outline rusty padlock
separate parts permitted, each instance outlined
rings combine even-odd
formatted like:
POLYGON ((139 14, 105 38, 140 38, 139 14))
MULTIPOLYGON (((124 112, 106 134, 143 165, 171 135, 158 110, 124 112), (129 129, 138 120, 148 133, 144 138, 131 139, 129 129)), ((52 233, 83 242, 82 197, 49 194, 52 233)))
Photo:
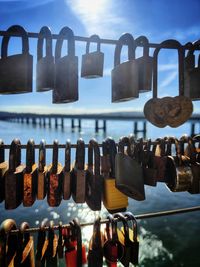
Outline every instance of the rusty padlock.
POLYGON ((5 209, 14 209, 18 207, 21 203, 23 198, 23 174, 25 169, 25 165, 21 164, 21 144, 19 140, 20 139, 14 139, 11 144, 10 148, 9 157, 9 167, 5 174, 5 209))
POLYGON ((104 52, 103 54, 100 50, 100 39, 98 35, 92 35, 88 40, 86 46, 86 54, 82 55, 82 56, 81 77, 88 78, 95 78, 102 77, 103 75, 104 56, 104 52), (97 51, 91 52, 89 52, 89 47, 91 42, 97 42, 97 51))
POLYGON ((0 67, 0 94, 12 94, 25 93, 32 92, 32 84, 33 62, 33 56, 29 54, 29 48, 28 37, 27 33, 24 28, 18 25, 14 25, 9 28, 6 32, 11 34, 13 33, 17 35, 22 38, 22 54, 17 54, 8 56, 8 44, 11 36, 4 36, 2 40, 1 52, 0 67))
POLYGON ((65 103, 74 102, 78 100, 78 58, 75 54, 75 43, 73 31, 69 28, 67 27, 63 27, 59 33, 59 37, 56 43, 55 54, 55 87, 53 91, 53 103, 65 103), (64 39, 68 40, 68 54, 63 57, 61 57, 61 52, 64 39))
POLYGON ((58 242, 58 238, 56 234, 54 232, 54 225, 53 221, 50 221, 48 232, 48 244, 45 255, 46 261, 46 266, 53 267, 57 267, 58 265, 58 257, 57 252, 58 242))
POLYGON ((92 138, 89 142, 88 149, 88 167, 86 173, 86 202, 89 207, 94 211, 101 210, 101 199, 103 191, 103 178, 100 173, 100 151, 97 140, 92 138), (94 156, 94 161, 93 159, 94 156))
POLYGON ((35 164, 35 144, 33 139, 30 139, 27 144, 26 155, 26 167, 23 176, 23 206, 27 207, 32 206, 35 201, 37 192, 37 164, 35 164))
POLYGON ((31 234, 27 232, 25 232, 28 228, 29 230, 29 225, 27 222, 23 222, 20 226, 19 232, 18 234, 17 253, 14 262, 14 266, 29 267, 35 267, 34 247, 34 241, 33 236, 29 235, 31 234))
POLYGON ((50 90, 54 88, 55 67, 54 57, 52 54, 52 36, 51 31, 48 27, 44 26, 45 27, 42 27, 39 33, 37 47, 37 55, 36 76, 36 90, 37 92, 41 92, 50 90), (47 55, 43 56, 43 47, 44 39, 46 39, 46 54, 47 55))
POLYGON ((65 152, 65 165, 63 169, 63 190, 62 188, 63 194, 63 199, 66 200, 70 199, 71 195, 71 144, 69 139, 66 143, 65 152))
POLYGON ((59 259, 63 259, 64 253, 64 240, 62 232, 62 223, 60 220, 58 228, 59 233, 58 240, 58 244, 57 251, 59 259))
POLYGON ((176 156, 167 156, 167 158, 165 176, 167 187, 173 192, 177 192, 188 191, 191 187, 193 176, 189 161, 189 157, 181 155, 180 150, 180 145, 177 139, 175 138, 171 138, 171 143, 172 141, 175 145, 176 156))
MULTIPOLYGON (((185 67, 184 80, 185 82, 184 95, 191 98, 193 101, 198 100, 200 100, 200 94, 199 90, 200 82, 200 54, 198 57, 198 64, 197 68, 195 65, 195 61, 194 48, 191 48, 188 52, 186 57, 185 60, 185 67)), ((200 40, 199 40, 195 42, 194 41, 193 45, 200 45, 200 40)))
POLYGON ((5 198, 5 174, 8 169, 8 163, 9 162, 5 161, 5 154, 4 143, 0 138, 0 202, 2 202, 5 198))
POLYGON ((115 49, 114 60, 114 67, 112 71, 112 102, 119 102, 131 100, 131 99, 140 97, 139 96, 139 74, 138 63, 136 59, 135 58, 135 53, 136 45, 134 39, 132 35, 128 33, 126 33, 121 36, 118 41, 115 49), (128 61, 121 63, 120 62, 120 56, 122 48, 124 44, 128 45, 128 61))
POLYGON ((85 144, 83 139, 81 138, 79 138, 77 142, 76 155, 75 163, 72 171, 71 190, 73 200, 77 203, 83 203, 85 202, 86 194, 86 180, 85 161, 85 144))
POLYGON ((128 197, 117 189, 115 183, 116 182, 115 175, 115 157, 117 153, 116 143, 113 139, 108 137, 102 144, 103 156, 101 157, 102 163, 102 173, 104 180, 103 201, 103 203, 107 210, 111 213, 126 211, 126 209, 128 205, 128 197))
POLYGON ((45 140, 42 139, 40 143, 39 150, 39 160, 37 172, 37 198, 38 200, 42 200, 44 199, 46 195, 47 178, 47 174, 46 157, 46 150, 45 146, 46 144, 45 140))
POLYGON ((135 60, 138 62, 139 74, 139 93, 141 93, 151 91, 152 85, 153 66, 153 57, 149 56, 149 42, 146 36, 139 36, 135 41, 137 45, 142 44, 143 46, 143 56, 140 57, 135 60))
POLYGON ((59 162, 58 164, 58 140, 54 140, 53 147, 53 158, 52 163, 48 168, 48 173, 47 192, 47 201, 49 205, 49 206, 54 207, 59 206, 61 202, 62 198, 62 189, 63 177, 62 166, 59 162))
POLYGON ((17 229, 15 221, 11 219, 7 219, 3 221, 0 226, 0 266, 5 267, 11 267, 15 266, 14 263, 15 256, 16 256, 18 241, 17 235, 10 234, 11 231, 17 229))

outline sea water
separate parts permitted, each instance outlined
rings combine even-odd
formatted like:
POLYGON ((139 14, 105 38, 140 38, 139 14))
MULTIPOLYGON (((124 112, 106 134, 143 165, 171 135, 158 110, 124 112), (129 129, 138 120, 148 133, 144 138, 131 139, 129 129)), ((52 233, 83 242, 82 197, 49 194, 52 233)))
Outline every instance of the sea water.
MULTIPOLYGON (((181 266, 190 267, 196 267, 200 266, 200 212, 194 212, 190 213, 143 220, 138 220, 140 247, 140 262, 139 266, 157 266, 161 267, 166 266, 172 266, 177 267, 181 266)), ((83 126, 80 132, 78 129, 71 131, 70 122, 66 120, 64 129, 46 126, 45 128, 38 125, 34 127, 31 125, 1 121, 0 128, 0 137, 6 144, 10 144, 15 137, 19 138, 22 144, 26 144, 29 138, 33 138, 37 145, 41 139, 45 139, 47 144, 52 144, 54 139, 58 139, 60 144, 64 144, 68 138, 72 143, 76 143, 78 137, 82 137, 86 143, 93 137, 101 143, 106 136, 112 136, 117 142, 121 136, 127 135, 133 132, 133 123, 122 121, 108 121, 106 134, 100 131, 97 135, 94 132, 94 122, 85 120, 82 123, 83 126)), ((22 204, 15 210, 5 210, 4 203, 0 203, 0 221, 9 218, 14 219, 19 226, 22 221, 27 221, 31 227, 38 227, 44 218, 55 221, 55 225, 60 221, 67 223, 72 219, 76 217, 82 222, 93 222, 95 218, 99 215, 104 219, 107 215, 107 211, 103 207, 101 212, 96 212, 90 211, 86 204, 75 204, 71 198, 69 201, 63 201, 59 207, 52 208, 47 205, 46 199, 40 201, 36 201, 32 207, 23 207, 22 204)), ((146 201, 136 201, 129 198, 129 205, 128 210, 135 214, 139 214, 165 210, 195 206, 200 204, 200 195, 192 195, 187 192, 171 193, 164 184, 158 183, 156 187, 145 186, 146 201)), ((147 127, 147 138, 154 140, 158 137, 162 137, 167 135, 179 137, 183 134, 190 134, 190 124, 186 124, 176 129, 169 128, 159 129, 148 124, 147 127)), ((84 243, 88 243, 92 233, 92 226, 82 229, 84 243)), ((52 150, 47 149, 47 165, 52 161, 52 150)), ((59 162, 64 163, 64 149, 60 149, 59 154, 59 162)), ((25 151, 22 149, 22 162, 25 162, 25 151)), ((74 159, 75 152, 72 148, 72 158, 74 159)), ((197 125, 196 133, 200 132, 197 125)), ((36 153, 36 162, 38 159, 38 153, 36 153)), ((6 151, 6 158, 8 158, 8 151, 6 151)), ((60 266, 64 266, 64 262, 61 262, 60 266)), ((86 153, 86 163, 87 161, 87 151, 86 153)), ((34 238, 37 239, 37 233, 34 238)))

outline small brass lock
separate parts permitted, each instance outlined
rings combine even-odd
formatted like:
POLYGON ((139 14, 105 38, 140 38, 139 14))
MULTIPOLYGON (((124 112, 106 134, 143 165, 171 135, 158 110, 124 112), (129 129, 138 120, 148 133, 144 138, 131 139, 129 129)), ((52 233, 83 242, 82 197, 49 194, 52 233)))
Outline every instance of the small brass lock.
POLYGON ((0 65, 0 94, 15 94, 32 92, 32 84, 33 62, 33 56, 29 54, 29 48, 28 37, 27 33, 24 28, 18 25, 15 25, 10 27, 7 31, 9 33, 15 33, 19 35, 22 39, 22 54, 12 55, 8 56, 8 43, 10 39, 10 36, 4 36, 2 40, 1 54, 0 65))
POLYGON ((36 76, 36 90, 37 92, 41 92, 50 90, 54 88, 55 68, 54 58, 52 54, 52 39, 51 30, 47 27, 45 26, 41 28, 38 39, 37 50, 37 55, 36 76), (44 39, 46 39, 46 56, 43 56, 43 45, 44 39), (45 38, 44 37, 45 34, 45 38))
POLYGON ((114 67, 112 71, 112 102, 118 102, 127 101, 139 97, 139 76, 138 63, 136 59, 135 58, 135 51, 136 47, 135 42, 132 35, 127 33, 122 35, 119 39, 115 49, 114 60, 114 67), (121 63, 120 62, 120 56, 123 44, 128 44, 128 61, 121 63))
POLYGON ((100 50, 100 39, 98 35, 92 35, 89 39, 86 45, 86 55, 85 53, 82 57, 81 76, 81 77, 88 78, 95 78, 102 77, 103 75, 104 56, 104 55, 100 50), (91 52, 89 52, 89 47, 91 42, 97 42, 97 51, 91 52))

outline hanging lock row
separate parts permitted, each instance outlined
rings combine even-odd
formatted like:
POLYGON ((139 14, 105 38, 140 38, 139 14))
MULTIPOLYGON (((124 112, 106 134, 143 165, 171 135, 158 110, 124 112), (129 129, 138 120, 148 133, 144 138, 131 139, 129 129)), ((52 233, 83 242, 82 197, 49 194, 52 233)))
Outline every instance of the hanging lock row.
POLYGON ((39 148, 39 161, 38 166, 35 162, 35 149, 33 140, 28 141, 26 149, 26 165, 21 163, 21 154, 20 141, 15 138, 10 147, 9 164, 5 161, 4 150, 4 144, 0 141, 0 201, 5 200, 5 209, 13 209, 19 206, 23 202, 23 206, 32 206, 36 199, 41 200, 47 196, 47 202, 51 207, 59 206, 62 200, 68 200, 71 196, 76 203, 85 203, 93 210, 101 210, 101 201, 110 213, 121 211, 125 211, 128 205, 128 197, 141 201, 145 199, 145 189, 144 185, 156 186, 157 182, 164 182, 171 191, 187 191, 193 194, 200 193, 200 152, 197 144, 200 143, 199 135, 193 138, 186 136, 182 136, 179 140, 172 137, 160 138, 152 145, 151 139, 145 142, 142 138, 136 140, 133 135, 119 138, 118 150, 115 141, 111 138, 106 138, 102 144, 102 156, 98 143, 94 138, 90 140, 88 148, 88 161, 85 160, 85 142, 79 138, 77 142, 75 163, 71 165, 71 144, 67 140, 65 151, 65 161, 64 168, 58 161, 58 140, 54 141, 53 147, 52 164, 46 167, 45 155, 46 153, 44 140, 41 142, 39 148))
POLYGON ((48 224, 47 219, 42 222, 37 236, 36 251, 34 251, 34 238, 26 230, 30 229, 28 223, 23 222, 20 227, 18 233, 11 234, 11 230, 18 230, 14 220, 8 219, 3 222, 0 227, 0 266, 11 266, 15 267, 20 266, 34 267, 49 266, 58 266, 61 261, 65 263, 67 267, 80 267, 87 263, 89 267, 102 267, 104 261, 107 266, 117 266, 120 261, 123 266, 136 265, 138 264, 139 256, 139 246, 137 226, 137 222, 132 213, 128 212, 126 214, 118 213, 108 216, 108 222, 106 223, 106 227, 101 227, 101 219, 97 218, 94 223, 92 236, 90 240, 87 255, 86 252, 86 246, 82 240, 82 236, 81 227, 78 219, 72 220, 67 228, 63 228, 61 221, 58 228, 58 235, 55 233, 53 221, 48 224), (46 235, 45 227, 47 227, 48 234, 46 235))

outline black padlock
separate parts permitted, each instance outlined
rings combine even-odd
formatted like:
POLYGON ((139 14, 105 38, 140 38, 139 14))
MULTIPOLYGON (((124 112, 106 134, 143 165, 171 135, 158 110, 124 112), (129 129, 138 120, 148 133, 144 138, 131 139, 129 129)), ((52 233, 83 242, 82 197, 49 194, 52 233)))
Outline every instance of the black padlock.
POLYGON ((59 33, 59 37, 56 43, 55 54, 55 87, 53 91, 53 103, 65 103, 74 102, 78 100, 78 58, 75 54, 75 43, 73 31, 69 28, 67 27, 63 27, 59 33), (63 57, 61 57, 61 52, 64 39, 68 40, 68 54, 63 57))
POLYGON ((71 174, 72 175, 71 184, 71 191, 73 200, 77 203, 83 203, 85 202, 86 194, 86 180, 85 161, 85 144, 83 139, 81 138, 79 138, 77 142, 76 155, 75 163, 71 174))
POLYGON ((33 62, 33 56, 29 54, 29 48, 28 37, 27 33, 24 28, 18 25, 15 25, 10 27, 7 31, 7 33, 13 33, 17 35, 22 38, 22 54, 12 55, 8 56, 8 43, 10 39, 10 36, 4 36, 2 40, 1 52, 0 67, 0 94, 12 94, 25 93, 32 92, 32 84, 33 62))
POLYGON ((63 177, 62 166, 59 162, 58 164, 58 140, 54 140, 53 149, 53 161, 48 168, 48 172, 47 193, 47 201, 49 205, 49 206, 54 207, 59 206, 61 202, 62 198, 62 189, 63 177))
POLYGON ((118 102, 127 101, 139 97, 139 82, 138 67, 138 63, 136 59, 135 58, 135 51, 136 47, 135 42, 132 35, 128 33, 122 35, 118 41, 115 49, 114 62, 114 67, 112 71, 112 102, 118 102), (120 56, 122 48, 124 44, 128 45, 128 61, 121 63, 120 62, 120 56))
POLYGON ((149 43, 148 39, 144 36, 140 36, 135 40, 136 42, 136 44, 142 44, 143 46, 143 56, 135 60, 138 62, 139 74, 139 93, 141 93, 151 91, 152 85, 153 67, 153 57, 149 56, 149 43))
POLYGON ((57 235, 54 232, 54 225, 53 221, 50 221, 50 223, 48 231, 48 244, 45 255, 46 261, 46 266, 51 267, 57 267, 58 265, 58 257, 57 253, 58 239, 57 235))
POLYGON ((37 55, 36 76, 36 90, 37 92, 41 92, 50 90, 54 88, 54 84, 55 66, 54 57, 52 54, 52 36, 51 31, 48 27, 44 26, 45 27, 42 27, 39 33, 37 47, 37 55), (43 56, 43 47, 44 39, 46 39, 46 56, 43 56))
POLYGON ((8 169, 8 163, 9 162, 5 161, 5 154, 4 143, 0 138, 0 202, 2 202, 5 198, 5 174, 8 169))
POLYGON ((44 199, 46 195, 47 178, 47 174, 46 157, 46 151, 45 144, 46 146, 45 140, 43 140, 40 142, 39 149, 39 160, 37 172, 37 198, 38 200, 42 200, 44 199))
POLYGON ((98 35, 92 35, 87 42, 86 47, 86 54, 82 55, 82 56, 81 77, 88 78, 95 78, 102 77, 103 75, 104 56, 104 55, 100 50, 100 39, 98 35), (89 52, 89 47, 91 42, 97 42, 97 51, 91 52, 89 52))
POLYGON ((65 152, 65 165, 63 169, 63 189, 62 187, 63 195, 63 199, 66 200, 70 199, 71 195, 71 144, 69 139, 66 143, 65 152))
POLYGON ((28 206, 32 206, 35 201, 37 192, 37 166, 35 163, 35 144, 33 139, 30 139, 27 144, 26 157, 26 167, 23 176, 23 206, 28 207, 28 206))
POLYGON ((23 174, 25 169, 25 165, 21 164, 21 144, 19 140, 20 139, 14 139, 11 144, 9 156, 9 167, 5 174, 5 209, 14 209, 18 207, 21 203, 23 198, 23 174))
POLYGON ((103 191, 103 178, 100 173, 100 152, 99 148, 98 143, 95 139, 91 139, 89 142, 88 151, 88 168, 86 174, 86 202, 90 209, 95 210, 93 211, 101 210, 101 199, 103 191), (93 155, 94 157, 94 165, 93 162, 93 155))

